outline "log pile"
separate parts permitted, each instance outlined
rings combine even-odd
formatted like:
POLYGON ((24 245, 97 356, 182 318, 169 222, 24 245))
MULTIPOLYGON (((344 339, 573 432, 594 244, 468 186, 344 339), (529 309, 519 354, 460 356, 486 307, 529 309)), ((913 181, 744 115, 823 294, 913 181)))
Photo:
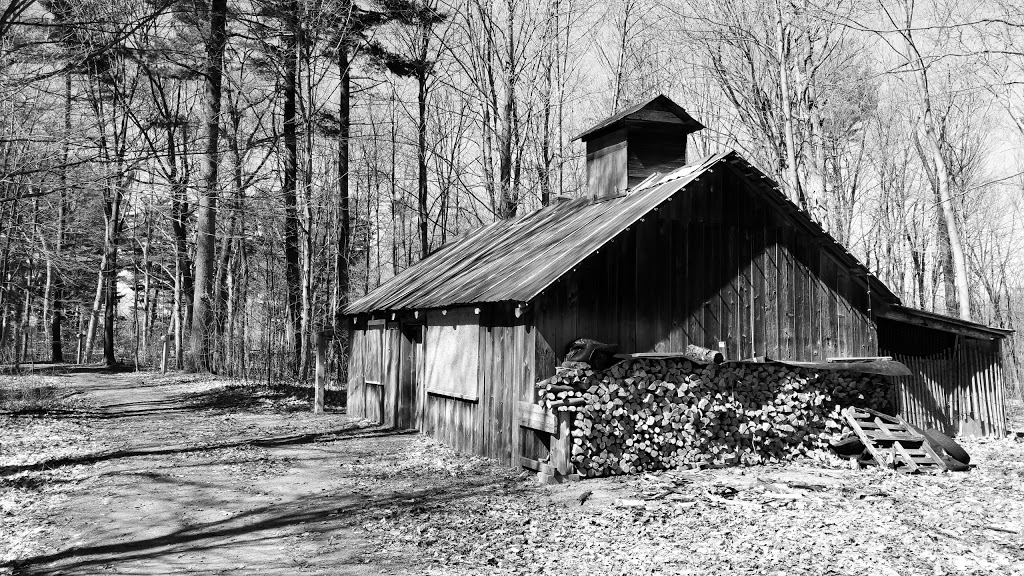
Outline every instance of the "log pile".
POLYGON ((588 368, 561 369, 556 376, 537 384, 540 404, 552 411, 570 413, 571 460, 580 474, 588 477, 685 467, 698 463, 723 465, 752 464, 782 461, 827 448, 829 441, 848 427, 839 411, 848 406, 867 407, 891 414, 894 398, 892 388, 883 377, 856 373, 791 367, 779 364, 748 364, 702 365, 685 359, 671 360, 638 359, 621 362, 602 372, 588 368))

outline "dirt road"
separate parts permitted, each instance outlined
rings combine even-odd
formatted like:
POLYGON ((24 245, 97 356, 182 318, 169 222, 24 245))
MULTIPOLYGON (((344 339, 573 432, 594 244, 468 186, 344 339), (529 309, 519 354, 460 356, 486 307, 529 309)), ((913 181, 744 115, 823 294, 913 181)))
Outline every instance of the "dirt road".
POLYGON ((50 378, 70 404, 42 415, 0 415, 0 576, 28 574, 565 574, 938 575, 949 574, 1024 575, 1024 444, 1010 440, 968 442, 976 468, 967 473, 909 476, 878 469, 854 470, 811 463, 654 474, 541 487, 525 474, 453 452, 416 434, 384 430, 336 413, 313 417, 308 402, 280 392, 232 386, 214 380, 141 374, 81 374, 50 378))
POLYGON ((209 381, 126 374, 92 374, 65 376, 63 386, 80 393, 81 407, 60 416, 79 430, 64 433, 80 442, 75 452, 3 469, 7 478, 20 472, 60 470, 64 473, 47 492, 52 508, 36 554, 19 559, 19 573, 97 574, 246 573, 275 574, 375 574, 414 569, 409 565, 390 565, 384 557, 367 564, 364 557, 375 550, 358 526, 384 509, 408 507, 425 498, 435 502, 481 490, 494 490, 509 482, 509 472, 476 466, 472 475, 453 478, 451 454, 414 434, 382 430, 335 413, 315 417, 308 413, 308 404, 258 396, 209 381))

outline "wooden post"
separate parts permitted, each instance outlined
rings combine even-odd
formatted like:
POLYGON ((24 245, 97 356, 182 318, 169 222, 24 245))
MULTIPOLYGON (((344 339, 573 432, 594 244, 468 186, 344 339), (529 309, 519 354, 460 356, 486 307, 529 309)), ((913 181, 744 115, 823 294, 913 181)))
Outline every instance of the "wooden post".
POLYGON ((84 344, 85 333, 83 324, 82 311, 82 307, 80 304, 78 307, 78 353, 75 359, 75 364, 82 364, 82 347, 84 344))
POLYGON ((166 374, 167 368, 167 364, 169 352, 169 339, 166 334, 161 337, 162 347, 161 370, 161 374, 166 374))
POLYGON ((571 459, 572 438, 571 433, 571 413, 566 411, 554 412, 557 424, 556 433, 551 435, 548 469, 542 467, 541 474, 537 477, 543 483, 548 484, 561 482, 565 480, 579 480, 571 459))
POLYGON ((318 332, 316 343, 315 391, 314 414, 322 414, 324 411, 324 402, 327 373, 326 360, 327 340, 327 336, 325 332, 318 332))

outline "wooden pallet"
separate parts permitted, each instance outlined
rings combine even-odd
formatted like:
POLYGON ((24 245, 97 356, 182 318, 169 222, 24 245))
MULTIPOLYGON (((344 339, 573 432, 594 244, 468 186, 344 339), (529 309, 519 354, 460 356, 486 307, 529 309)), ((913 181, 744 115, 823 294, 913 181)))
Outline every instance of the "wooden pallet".
POLYGON ((919 431, 915 429, 899 416, 890 416, 873 410, 851 407, 844 410, 844 416, 875 461, 879 466, 889 466, 908 473, 932 470, 946 470, 947 466, 919 431))

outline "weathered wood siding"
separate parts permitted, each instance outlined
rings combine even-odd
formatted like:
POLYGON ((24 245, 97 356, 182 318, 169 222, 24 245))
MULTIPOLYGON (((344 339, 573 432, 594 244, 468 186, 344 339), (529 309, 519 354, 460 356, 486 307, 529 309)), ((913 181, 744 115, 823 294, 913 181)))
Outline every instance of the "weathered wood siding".
POLYGON ((580 336, 618 344, 623 352, 677 352, 690 343, 715 349, 724 341, 729 359, 767 356, 780 359, 819 360, 833 356, 861 356, 877 354, 876 331, 868 313, 868 292, 863 280, 854 277, 784 213, 760 197, 741 176, 723 166, 685 189, 575 268, 531 302, 538 333, 537 360, 539 377, 550 376, 567 343, 580 336))
POLYGON ((627 140, 627 133, 625 128, 621 128, 587 142, 587 148, 586 165, 589 191, 591 196, 598 197, 613 195, 623 192, 629 185, 627 178, 627 165, 628 159, 627 140))
POLYGON ((983 434, 989 436, 1001 436, 1005 434, 1006 426, 1000 342, 966 337, 943 331, 886 319, 879 319, 879 336, 881 352, 905 364, 913 372, 912 376, 895 378, 898 388, 900 412, 911 424, 923 428, 934 428, 952 436, 960 433, 961 422, 969 418, 977 421, 983 434))
POLYGON ((402 429, 418 429, 420 425, 421 407, 418 386, 418 360, 422 342, 422 324, 402 324, 399 342, 399 369, 396 398, 396 427, 402 429))
POLYGON ((385 423, 386 417, 390 422, 389 426, 395 424, 393 415, 388 417, 389 410, 386 406, 386 396, 387 380, 395 368, 394 362, 390 360, 390 345, 397 330, 385 329, 383 341, 383 361, 380 372, 382 383, 370 383, 366 382, 367 363, 374 361, 380 362, 373 346, 368 346, 368 330, 381 330, 377 328, 369 328, 365 321, 350 328, 351 353, 349 357, 347 399, 346 410, 349 415, 366 418, 374 422, 385 423))
MULTIPOLYGON (((508 306, 486 308, 481 316, 481 328, 479 341, 478 400, 468 401, 427 392, 422 432, 451 446, 457 450, 494 458, 504 464, 517 465, 522 437, 518 425, 518 411, 517 400, 522 397, 524 387, 533 387, 532 344, 532 332, 521 319, 516 319, 508 306)), ((431 342, 425 341, 423 345, 428 348, 431 342)))
POLYGON ((494 458, 505 464, 518 465, 522 442, 528 444, 527 455, 546 454, 546 445, 518 426, 520 399, 532 401, 534 344, 535 331, 527 323, 525 318, 516 318, 510 306, 499 305, 485 308, 480 318, 481 326, 477 345, 480 359, 475 377, 477 384, 477 400, 468 400, 427 392, 423 378, 425 351, 432 343, 423 334, 423 324, 389 322, 384 333, 384 354, 383 381, 380 385, 365 382, 365 367, 371 359, 367 357, 367 327, 365 323, 354 325, 350 333, 352 352, 349 359, 348 414, 398 428, 414 428, 460 451, 494 458))
POLYGON ((349 329, 350 354, 348 359, 346 399, 346 414, 356 417, 365 417, 365 386, 363 368, 364 342, 365 330, 362 326, 349 329))

